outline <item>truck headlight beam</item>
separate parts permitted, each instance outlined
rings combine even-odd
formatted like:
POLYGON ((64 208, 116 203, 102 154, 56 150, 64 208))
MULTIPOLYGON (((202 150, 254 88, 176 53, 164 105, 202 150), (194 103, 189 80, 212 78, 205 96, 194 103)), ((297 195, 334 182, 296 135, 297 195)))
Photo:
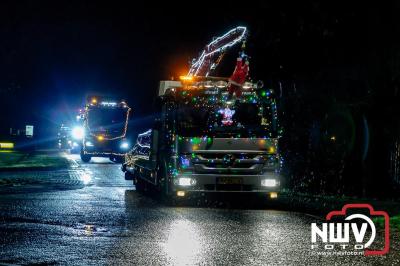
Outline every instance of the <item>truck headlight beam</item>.
POLYGON ((88 141, 86 141, 85 145, 88 147, 93 147, 94 145, 92 142, 88 141))
POLYGON ((180 186, 191 186, 196 184, 196 180, 192 178, 184 177, 180 177, 179 179, 178 177, 177 184, 180 186))
POLYGON ((268 187, 276 187, 278 183, 276 179, 262 179, 261 182, 261 186, 268 187))
POLYGON ((130 146, 128 142, 123 142, 120 144, 120 148, 125 150, 129 148, 129 146, 130 146))
POLYGON ((71 133, 73 138, 77 140, 81 140, 84 137, 85 133, 83 127, 79 126, 77 126, 73 128, 71 133))

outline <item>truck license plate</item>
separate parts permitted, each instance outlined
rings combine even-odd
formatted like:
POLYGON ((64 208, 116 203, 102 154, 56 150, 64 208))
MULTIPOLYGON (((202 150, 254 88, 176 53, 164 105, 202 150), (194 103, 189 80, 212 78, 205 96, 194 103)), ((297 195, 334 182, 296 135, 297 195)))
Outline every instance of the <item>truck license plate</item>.
POLYGON ((242 184, 242 178, 232 177, 220 177, 222 178, 218 178, 217 183, 220 184, 242 184))

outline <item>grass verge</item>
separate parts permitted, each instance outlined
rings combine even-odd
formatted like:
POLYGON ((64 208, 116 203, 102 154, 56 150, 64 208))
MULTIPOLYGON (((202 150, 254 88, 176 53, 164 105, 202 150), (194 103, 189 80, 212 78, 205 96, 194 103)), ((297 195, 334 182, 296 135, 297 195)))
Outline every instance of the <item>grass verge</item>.
POLYGON ((0 170, 6 171, 9 170, 40 170, 65 168, 69 166, 69 163, 67 159, 63 157, 58 153, 36 152, 30 152, 10 151, 4 150, 0 152, 0 170))

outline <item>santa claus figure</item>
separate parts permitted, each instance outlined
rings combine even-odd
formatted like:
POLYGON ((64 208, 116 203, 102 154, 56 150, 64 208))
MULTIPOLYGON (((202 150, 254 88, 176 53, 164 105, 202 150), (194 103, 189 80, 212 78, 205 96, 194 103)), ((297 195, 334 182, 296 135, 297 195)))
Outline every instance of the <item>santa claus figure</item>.
POLYGON ((225 108, 218 111, 220 112, 218 113, 222 114, 222 118, 221 123, 222 121, 223 126, 229 126, 233 124, 233 122, 232 118, 235 113, 235 110, 232 110, 228 107, 225 108))
POLYGON ((247 58, 247 56, 245 59, 241 57, 240 56, 237 60, 236 66, 232 75, 229 79, 228 88, 228 90, 231 97, 235 92, 236 97, 240 97, 242 94, 242 90, 241 92, 242 87, 245 82, 248 75, 249 69, 249 62, 247 58))

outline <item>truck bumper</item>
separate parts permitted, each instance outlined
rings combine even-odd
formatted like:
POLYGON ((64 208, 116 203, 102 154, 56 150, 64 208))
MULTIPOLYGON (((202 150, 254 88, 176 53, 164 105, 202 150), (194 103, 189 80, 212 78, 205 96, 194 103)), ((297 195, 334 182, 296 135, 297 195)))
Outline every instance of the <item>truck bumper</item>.
POLYGON ((171 191, 175 194, 179 191, 183 191, 187 193, 204 192, 217 193, 215 192, 254 193, 267 194, 272 192, 275 193, 280 190, 280 174, 273 172, 269 172, 262 175, 226 175, 204 174, 185 174, 179 175, 174 179, 171 191), (182 184, 183 182, 179 182, 181 178, 186 178, 185 182, 191 184, 182 184), (276 181, 267 182, 267 184, 261 182, 266 179, 270 180, 274 180, 276 181))

